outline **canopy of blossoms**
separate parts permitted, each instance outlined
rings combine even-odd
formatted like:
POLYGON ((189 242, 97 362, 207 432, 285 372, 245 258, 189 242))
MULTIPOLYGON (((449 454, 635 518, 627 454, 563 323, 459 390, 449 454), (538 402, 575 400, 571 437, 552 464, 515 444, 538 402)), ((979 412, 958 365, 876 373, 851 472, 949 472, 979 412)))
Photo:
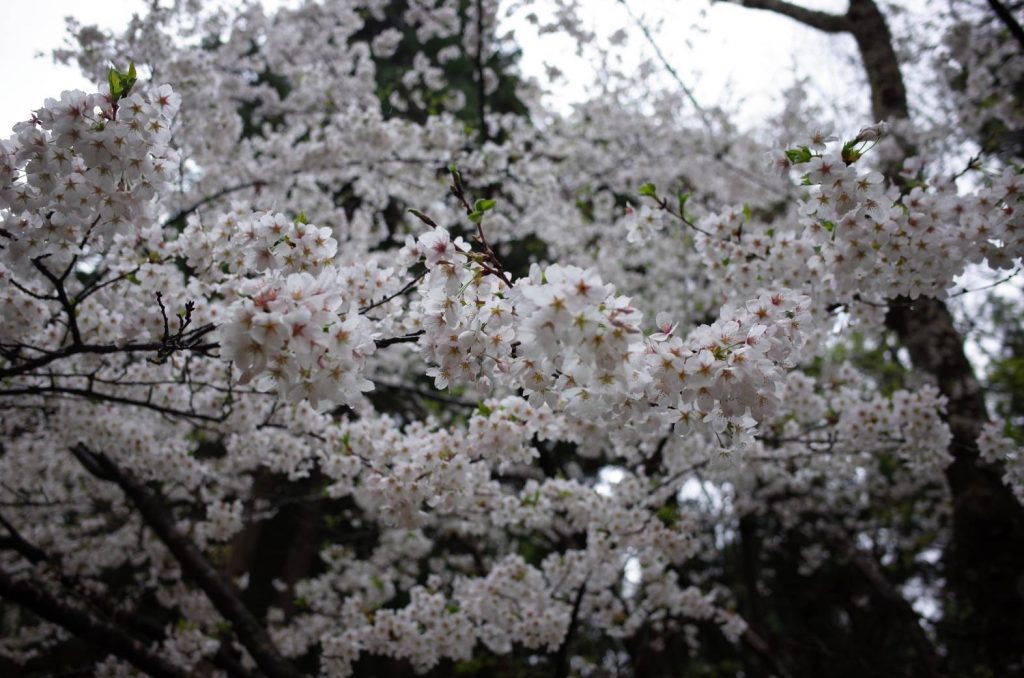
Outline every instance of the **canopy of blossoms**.
MULTIPOLYGON (((695 656, 711 636, 757 658, 773 675, 788 675, 786 653, 741 602, 722 557, 755 517, 808 536, 796 551, 802 573, 847 560, 907 622, 914 658, 934 667, 959 656, 911 607, 925 599, 888 583, 884 569, 903 553, 912 561, 963 552, 964 509, 965 486, 1011 497, 1005 550, 1013 550, 1024 491, 1024 459, 1009 422, 990 419, 960 342, 940 342, 947 299, 965 271, 1013 278, 1024 255, 1021 157, 984 141, 964 172, 949 173, 940 130, 898 118, 835 132, 809 116, 799 137, 767 139, 732 131, 722 111, 704 124, 686 122, 676 95, 655 92, 639 103, 611 79, 607 94, 560 118, 543 108, 537 85, 508 74, 496 2, 331 0, 266 14, 258 5, 227 12, 179 1, 133 20, 122 36, 81 29, 71 54, 99 83, 94 91, 56 93, 0 143, 0 630, 0 655, 30 669, 75 637, 86 639, 96 675, 364 675, 487 670, 486 658, 507 656, 555 675, 612 675, 675 642, 695 656), (849 346, 884 349, 893 336, 904 376, 896 388, 849 346), (502 83, 515 90, 517 105, 502 107, 502 83), (957 373, 942 350, 951 350, 968 368, 957 373)), ((971 76, 946 99, 959 97, 961 118, 947 122, 966 138, 1021 126, 1021 97, 998 84, 1022 81, 1024 47, 980 11, 949 19, 946 49, 971 76)), ((571 3, 556 3, 561 27, 587 44, 571 3)), ((921 584, 944 606, 943 577, 920 574, 921 584)), ((992 641, 987 662, 1021 668, 992 641)), ((846 21, 873 1, 853 0, 846 21)), ((956 622, 955 607, 932 618, 956 622)))

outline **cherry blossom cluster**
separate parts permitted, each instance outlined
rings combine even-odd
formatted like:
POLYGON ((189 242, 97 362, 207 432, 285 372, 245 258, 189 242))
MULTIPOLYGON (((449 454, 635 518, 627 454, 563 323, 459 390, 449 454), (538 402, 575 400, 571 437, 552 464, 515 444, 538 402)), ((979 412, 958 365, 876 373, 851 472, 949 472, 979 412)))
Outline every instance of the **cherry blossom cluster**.
MULTIPOLYGON (((499 371, 508 371, 514 337, 512 330, 512 306, 501 288, 508 289, 499 278, 484 274, 483 268, 466 260, 465 253, 470 247, 459 237, 453 239, 446 229, 437 227, 406 244, 407 256, 422 258, 429 271, 422 284, 418 316, 424 333, 419 342, 423 357, 432 365, 427 372, 437 388, 446 388, 450 382, 472 383, 480 377, 482 366, 494 366, 499 371)), ((489 390, 490 382, 485 378, 482 384, 484 392, 489 390)))
POLYGON ((747 433, 777 400, 776 389, 787 366, 793 364, 813 325, 808 298, 787 290, 762 294, 744 306, 726 307, 716 323, 698 328, 685 339, 673 335, 676 327, 666 318, 657 332, 646 339, 641 329, 642 313, 592 271, 573 266, 533 266, 528 277, 518 280, 510 290, 499 275, 487 271, 441 228, 422 235, 415 245, 428 266, 427 290, 422 307, 424 334, 419 343, 440 388, 453 379, 473 383, 487 366, 488 378, 521 388, 534 405, 544 404, 579 419, 627 426, 663 417, 671 424, 707 423, 718 434, 730 428, 747 433))
MULTIPOLYGON (((885 126, 867 127, 846 144, 820 127, 799 145, 771 154, 774 180, 754 174, 760 139, 730 133, 729 149, 716 140, 717 116, 701 131, 682 126, 675 94, 637 102, 635 81, 606 81, 606 95, 559 117, 544 108, 526 83, 515 94, 534 117, 496 114, 495 1, 408 3, 405 31, 372 28, 388 18, 379 0, 302 3, 270 17, 257 4, 232 12, 189 13, 190 2, 158 7, 115 40, 83 28, 81 62, 90 69, 130 53, 186 93, 141 85, 119 95, 64 93, 0 143, 0 480, 0 533, 0 573, 84 605, 97 598, 147 601, 168 624, 153 634, 152 650, 185 673, 214 674, 218 654, 251 667, 255 657, 230 619, 96 459, 103 455, 158 500, 166 519, 243 598, 262 599, 259 620, 281 654, 342 677, 384 656, 423 672, 486 655, 519 654, 531 666, 549 665, 563 648, 575 669, 611 673, 608 648, 678 637, 694 647, 707 628, 736 644, 753 639, 721 567, 750 517, 815 540, 800 547, 800 575, 811 576, 848 540, 888 545, 901 560, 946 535, 952 509, 943 473, 952 459, 945 396, 911 374, 893 388, 844 363, 845 335, 829 332, 829 316, 842 307, 880 317, 892 297, 942 296, 969 263, 1008 271, 1023 254, 1019 167, 955 180, 937 176, 930 158, 909 160, 895 184, 868 167, 885 126), (291 540, 287 567, 267 577, 252 550, 296 522, 312 530, 291 540), (904 534, 884 514, 887 500, 921 513, 904 534), (469 59, 474 87, 464 90, 446 79, 469 59), (658 196, 654 184, 678 188, 678 210, 658 196), (446 189, 444 167, 453 161, 467 176, 446 189), (634 205, 624 195, 640 176, 648 180, 634 205), (201 343, 190 343, 185 323, 208 328, 201 343), (178 22, 193 49, 174 48, 178 22), (46 553, 26 558, 16 536, 46 553), (410 43, 446 42, 436 53, 410 43), (408 57, 409 69, 380 68, 408 57)), ((67 631, 5 607, 0 654, 24 662, 65 640, 67 631)), ((993 423, 977 445, 1020 499, 1024 485, 1020 449, 993 423)), ((994 59, 971 57, 991 77, 1019 79, 1019 63, 1000 46, 994 59)), ((578 2, 558 2, 556 18, 583 39, 578 2)), ((96 665, 98 675, 132 675, 128 663, 111 657, 96 665)), ((994 98, 1000 118, 1013 119, 1012 96, 994 98)), ((996 81, 980 76, 973 99, 996 81)))
POLYGON ((825 304, 864 300, 877 305, 894 295, 943 297, 968 264, 984 262, 996 269, 1010 269, 1024 252, 1020 204, 1024 175, 1009 167, 971 193, 962 194, 948 177, 918 178, 923 166, 920 159, 908 159, 902 170, 906 188, 884 182, 880 171, 860 169, 858 161, 884 131, 875 126, 863 129, 854 140, 840 145, 833 136, 816 132, 803 147, 772 152, 769 159, 774 168, 803 174, 808 193, 799 203, 798 224, 772 225, 753 223, 741 209, 707 215, 698 222, 704 234, 697 239, 710 267, 741 295, 772 281, 810 293, 825 304))
POLYGON ((1023 152, 1018 136, 1024 128, 1024 104, 1018 87, 1024 79, 1024 58, 1018 40, 1014 38, 988 5, 979 3, 960 3, 942 37, 942 47, 935 59, 939 78, 945 81, 954 103, 953 110, 960 124, 985 148, 1012 157, 1020 157, 1023 152))
POLYGON ((658 414, 681 434, 701 425, 719 435, 729 430, 740 442, 749 442, 755 423, 771 415, 779 402, 786 371, 800 360, 801 350, 815 327, 808 297, 789 290, 763 294, 743 305, 725 305, 717 322, 696 328, 684 339, 673 335, 674 327, 666 320, 660 333, 652 335, 646 360, 652 378, 647 397, 658 403, 658 414))
MULTIPOLYGON (((743 622, 714 603, 714 596, 681 584, 667 566, 685 561, 695 551, 691 521, 681 513, 656 517, 657 503, 652 501, 642 480, 629 478, 618 483, 610 497, 575 481, 548 480, 541 484, 530 481, 515 496, 495 491, 496 486, 475 501, 491 508, 480 516, 505 528, 559 531, 581 530, 587 533, 587 549, 552 554, 538 567, 527 564, 520 556, 508 556, 493 564, 485 577, 456 576, 448 586, 440 576, 426 587, 412 586, 409 604, 396 610, 378 609, 375 602, 389 599, 402 574, 378 563, 376 570, 347 571, 343 580, 353 589, 346 599, 337 598, 338 587, 325 591, 326 577, 302 585, 303 599, 315 600, 313 613, 278 631, 285 646, 299 638, 299 629, 329 628, 340 613, 346 630, 340 634, 328 630, 319 640, 323 647, 322 666, 329 675, 348 675, 350 664, 362 651, 410 659, 421 670, 431 669, 442 658, 460 659, 469 656, 478 641, 496 653, 509 653, 515 644, 554 651, 564 637, 572 615, 573 598, 581 596, 581 613, 610 634, 627 637, 652 617, 702 619, 718 622, 731 633, 742 634, 743 622), (608 593, 621 584, 625 562, 640 563, 652 592, 649 599, 632 604, 608 593)), ((401 550, 393 554, 396 567, 428 545, 416 531, 398 530, 393 533, 401 550)), ((374 455, 353 435, 349 456, 374 455)), ((408 488, 410 478, 396 478, 408 488)), ((465 509, 452 514, 466 517, 465 509)), ((379 449, 388 450, 386 440, 379 449)), ((304 651, 302 643, 294 651, 304 651)))
POLYGON ((1011 488, 1018 500, 1024 503, 1024 451, 1019 443, 1004 434, 1005 422, 994 421, 986 424, 978 438, 978 446, 981 457, 984 461, 1002 466, 1005 471, 1002 481, 1011 488))
POLYGON ((71 257, 88 251, 87 243, 100 243, 114 234, 146 220, 154 198, 177 171, 178 155, 170 145, 171 124, 182 98, 168 86, 164 85, 133 92, 119 101, 104 91, 92 95, 79 91, 65 91, 59 100, 49 99, 30 121, 15 125, 15 136, 0 143, 0 211, 3 215, 4 241, 0 264, 22 273, 30 267, 29 259, 47 256, 54 261, 67 262, 71 257))
MULTIPOLYGON (((546 406, 534 408, 521 397, 487 401, 471 418, 469 428, 430 428, 414 423, 400 433, 388 418, 358 418, 321 430, 328 437, 305 443, 306 452, 335 481, 328 491, 335 497, 351 493, 367 517, 399 526, 389 531, 370 563, 352 564, 336 546, 326 547, 323 560, 344 569, 304 582, 295 590, 311 611, 274 630, 279 643, 291 653, 302 654, 320 633, 323 670, 330 675, 347 675, 351 663, 363 652, 406 658, 425 671, 443 658, 464 659, 479 641, 495 652, 509 652, 515 644, 539 648, 556 648, 567 628, 575 594, 584 589, 582 613, 609 633, 628 637, 653 616, 709 619, 742 634, 743 622, 713 603, 713 598, 679 582, 666 566, 686 561, 694 552, 693 521, 685 512, 662 512, 663 493, 652 496, 645 478, 625 477, 607 494, 577 481, 549 479, 541 483, 531 480, 512 493, 490 478, 489 467, 506 474, 522 468, 537 455, 530 439, 565 438, 564 419, 552 416, 546 406), (460 576, 409 589, 410 603, 394 610, 378 607, 409 585, 403 572, 411 559, 428 554, 431 542, 422 533, 449 524, 436 538, 443 541, 449 529, 472 538, 477 520, 513 531, 587 532, 586 551, 555 552, 537 568, 513 556, 494 564, 485 577, 460 576), (639 563, 654 593, 649 601, 633 605, 605 592, 620 585, 626 561, 639 563), (345 632, 334 632, 340 617, 345 632)), ((230 446, 240 453, 252 447, 253 437, 247 436, 230 446)), ((287 443, 283 431, 272 429, 265 432, 281 446, 287 443)))
POLYGON ((303 272, 284 275, 278 274, 246 281, 239 286, 240 298, 234 305, 229 318, 220 331, 223 357, 232 361, 241 373, 239 382, 246 383, 258 376, 264 377, 283 396, 291 400, 307 399, 313 404, 350 402, 373 386, 362 375, 366 360, 375 350, 371 323, 354 308, 342 309, 344 299, 336 290, 334 268, 327 268, 318 276, 303 272))
MULTIPOLYGON (((498 484, 491 479, 491 468, 500 472, 530 463, 539 454, 530 441, 535 437, 547 441, 564 435, 564 422, 545 407, 534 408, 521 398, 508 397, 503 399, 485 401, 464 430, 435 427, 428 422, 411 424, 400 431, 388 417, 365 418, 349 422, 333 431, 331 445, 320 447, 318 453, 306 452, 332 482, 326 490, 333 497, 353 496, 365 512, 389 524, 413 527, 428 523, 439 515, 466 516, 499 509, 502 493, 498 484)), ((249 445, 245 438, 238 443, 249 445)))
POLYGON ((331 229, 310 224, 303 217, 292 219, 283 214, 268 212, 246 214, 241 208, 218 217, 211 227, 205 228, 199 218, 193 218, 179 240, 189 265, 201 271, 213 268, 215 272, 237 272, 261 273, 268 271, 280 271, 284 273, 308 272, 317 273, 335 258, 337 243, 331 229))

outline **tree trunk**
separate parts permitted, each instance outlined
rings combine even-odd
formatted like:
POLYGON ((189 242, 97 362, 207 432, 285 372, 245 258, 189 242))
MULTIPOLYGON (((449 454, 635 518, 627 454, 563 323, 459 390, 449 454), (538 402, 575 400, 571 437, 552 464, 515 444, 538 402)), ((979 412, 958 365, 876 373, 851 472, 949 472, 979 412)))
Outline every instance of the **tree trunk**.
MULTIPOLYGON (((1001 480, 1000 470, 980 462, 976 440, 988 418, 983 390, 964 351, 965 339, 956 328, 947 305, 942 301, 925 297, 912 302, 901 297, 891 302, 886 321, 908 352, 915 368, 932 376, 948 402, 947 421, 952 432, 951 452, 954 462, 945 470, 953 501, 952 541, 945 554, 944 564, 952 599, 943 601, 946 623, 955 625, 962 633, 947 639, 952 664, 963 671, 985 666, 1003 676, 1022 669, 1024 618, 1024 510, 1001 480)), ((890 31, 874 0, 851 0, 847 17, 849 28, 858 45, 871 89, 873 116, 878 120, 892 121, 909 118, 907 97, 890 31)))
MULTIPOLYGON (((945 640, 953 672, 973 673, 977 669, 987 669, 997 675, 1017 675, 1024 672, 1024 514, 1024 510, 1001 480, 1001 468, 981 462, 976 440, 988 417, 983 390, 965 354, 964 342, 945 303, 939 299, 892 300, 885 322, 907 350, 915 368, 932 376, 948 402, 946 418, 952 433, 950 451, 954 460, 945 473, 953 501, 952 539, 943 556, 950 597, 941 601, 944 611, 943 629, 953 630, 945 640)), ((738 0, 744 6, 774 11, 828 33, 849 32, 856 41, 870 86, 873 118, 893 122, 909 118, 907 95, 889 28, 875 0, 851 0, 845 16, 812 11, 782 0, 738 0)), ((905 140, 899 139, 906 153, 914 153, 905 140)), ((892 179, 898 168, 894 167, 887 172, 892 179)))

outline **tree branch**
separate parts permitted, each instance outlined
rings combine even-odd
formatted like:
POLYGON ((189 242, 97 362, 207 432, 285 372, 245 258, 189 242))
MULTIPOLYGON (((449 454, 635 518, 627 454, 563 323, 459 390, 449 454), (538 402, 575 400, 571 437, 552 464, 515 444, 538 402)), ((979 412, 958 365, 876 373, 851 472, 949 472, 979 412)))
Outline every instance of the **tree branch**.
POLYGON ((488 142, 490 135, 486 115, 486 88, 484 76, 485 69, 483 52, 484 48, 484 38, 483 5, 482 0, 477 0, 475 4, 476 8, 476 32, 475 67, 477 83, 477 98, 478 114, 481 127, 481 142, 488 142))
POLYGON ((394 299, 403 295, 414 289, 417 284, 425 277, 427 271, 425 271, 417 276, 398 291, 385 297, 377 302, 373 302, 359 309, 359 314, 365 314, 370 311, 389 302, 394 299))
POLYGON ((988 0, 988 3, 999 18, 1006 26, 1010 33, 1024 50, 1024 29, 1005 5, 999 0, 988 0))
POLYGON ((71 602, 60 600, 51 594, 24 581, 16 581, 0 569, 0 596, 29 610, 38 616, 71 632, 89 643, 126 661, 148 675, 158 678, 186 678, 187 673, 167 662, 157 654, 147 649, 143 643, 71 602))
POLYGON ((747 8, 771 11, 788 17, 806 25, 828 33, 838 33, 850 30, 849 23, 847 17, 810 9, 781 0, 738 0, 737 4, 747 8))
POLYGON ((907 619, 910 629, 910 634, 920 654, 920 658, 926 666, 928 675, 938 677, 946 674, 941 667, 941 661, 934 646, 918 623, 918 615, 904 597, 888 580, 884 573, 872 557, 850 545, 847 550, 851 561, 880 598, 884 601, 897 613, 907 619))
MULTIPOLYGON (((7 543, 11 548, 19 553, 30 562, 35 564, 46 559, 46 554, 40 549, 23 538, 16 528, 0 514, 0 524, 8 531, 9 535, 7 543)), ((0 548, 5 548, 4 543, 0 541, 0 548)))
POLYGON ((263 672, 270 678, 300 678, 301 673, 282 656, 258 619, 246 608, 234 587, 222 574, 214 568, 196 546, 179 531, 172 515, 158 497, 141 483, 131 472, 121 468, 104 454, 90 451, 86 446, 79 444, 71 450, 87 470, 98 468, 103 475, 98 477, 115 482, 139 511, 145 523, 153 530, 179 563, 185 576, 198 584, 221 615, 231 623, 233 631, 263 672))
MULTIPOLYGON (((169 348, 167 343, 163 341, 141 343, 131 343, 123 346, 111 345, 97 345, 81 343, 74 343, 59 350, 49 351, 40 356, 8 368, 0 369, 0 379, 8 377, 21 375, 61 359, 79 354, 105 354, 143 352, 156 352, 160 354, 167 352, 169 348)), ((207 324, 185 333, 184 338, 177 338, 182 349, 174 349, 204 353, 218 347, 217 343, 198 343, 200 339, 215 329, 214 324, 207 324)))
POLYGON ((554 678, 566 678, 569 674, 569 652, 572 641, 579 623, 579 613, 584 595, 586 590, 587 580, 585 579, 578 589, 574 600, 570 622, 566 635, 561 644, 553 661, 554 670, 553 673, 554 678))
POLYGON ((41 396, 49 394, 58 397, 66 397, 79 398, 86 400, 107 402, 126 405, 148 409, 169 416, 207 422, 218 423, 224 421, 228 415, 226 411, 220 415, 206 414, 200 412, 180 409, 155 403, 149 400, 139 400, 93 390, 66 386, 25 386, 9 389, 0 389, 0 397, 8 396, 41 396))
POLYGON ((749 625, 742 635, 740 639, 744 646, 754 652, 769 669, 780 678, 792 678, 792 674, 781 661, 779 653, 771 647, 761 634, 756 631, 749 625))
POLYGON ((618 0, 630 17, 639 28, 646 39, 665 68, 682 90, 698 114, 704 126, 708 132, 713 131, 713 127, 706 111, 697 100, 691 88, 687 86, 660 48, 649 29, 643 22, 640 17, 634 14, 626 0, 618 0))
MULTIPOLYGON (((10 548, 21 554, 25 559, 34 564, 44 562, 52 566, 61 583, 69 592, 97 610, 120 629, 126 625, 152 646, 162 641, 165 637, 164 630, 160 622, 140 614, 119 609, 113 604, 114 600, 93 595, 75 579, 61 572, 49 554, 24 539, 12 524, 0 514, 0 522, 9 532, 11 536, 7 538, 0 538, 0 548, 10 548)), ((218 650, 209 660, 213 664, 223 669, 229 676, 241 678, 250 678, 253 674, 239 663, 232 655, 228 645, 222 642, 218 650)))
POLYGON ((31 260, 34 267, 53 285, 57 299, 68 318, 68 329, 71 334, 73 345, 80 345, 82 341, 80 331, 78 326, 75 306, 68 297, 64 286, 64 282, 67 275, 73 267, 73 263, 62 276, 58 277, 49 270, 42 261, 48 254, 31 260))
POLYGON ((251 180, 243 183, 222 188, 214 193, 200 199, 190 206, 181 210, 169 218, 165 220, 163 226, 169 226, 183 220, 203 206, 220 198, 235 192, 249 188, 256 188, 267 184, 262 180, 251 180))
POLYGON ((384 338, 375 340, 375 344, 377 348, 384 348, 392 345, 404 343, 414 343, 418 341, 419 337, 423 334, 422 330, 406 335, 395 337, 384 338))

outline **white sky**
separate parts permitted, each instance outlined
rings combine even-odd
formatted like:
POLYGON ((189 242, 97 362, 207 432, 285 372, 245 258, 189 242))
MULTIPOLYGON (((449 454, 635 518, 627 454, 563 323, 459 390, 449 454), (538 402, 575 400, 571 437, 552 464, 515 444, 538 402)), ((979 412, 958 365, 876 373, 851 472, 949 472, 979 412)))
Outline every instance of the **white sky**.
MULTIPOLYGON (((752 10, 726 2, 711 3, 706 0, 627 0, 630 9, 654 34, 661 51, 704 107, 718 105, 737 116, 737 120, 745 126, 756 125, 759 118, 780 108, 780 92, 792 81, 794 72, 810 78, 812 94, 827 105, 842 85, 858 85, 861 72, 851 37, 827 35, 770 12, 752 10)), ((568 82, 558 93, 570 102, 585 97, 583 85, 593 67, 573 55, 574 42, 566 36, 546 36, 538 42, 525 26, 515 31, 523 50, 522 66, 528 74, 540 75, 548 63, 569 74, 568 82)), ((622 27, 630 32, 629 42, 618 50, 626 64, 637 63, 639 54, 649 58, 655 55, 620 0, 582 0, 589 26, 597 35, 608 36, 622 27)), ((847 0, 797 0, 805 7, 839 13, 846 12, 847 0)), ((865 91, 855 86, 853 91, 865 91)))
POLYGON ((64 17, 73 14, 85 24, 95 23, 106 29, 115 29, 126 23, 133 12, 145 10, 144 0, 0 0, 0 26, 5 27, 4 38, 0 43, 0 61, 4 66, 0 72, 0 92, 4 93, 0 101, 0 137, 5 139, 14 123, 28 118, 31 111, 42 106, 44 100, 49 97, 58 97, 61 91, 71 89, 89 90, 90 83, 80 76, 76 67, 55 65, 49 55, 49 51, 62 45, 65 30, 64 17))
MULTIPOLYGON (((653 29, 662 21, 659 44, 683 79, 695 90, 698 100, 706 106, 717 104, 736 113, 743 125, 755 125, 759 118, 778 110, 778 92, 792 79, 793 67, 816 83, 843 83, 859 76, 859 71, 842 57, 835 38, 800 26, 785 18, 720 2, 711 5, 705 0, 629 0, 631 9, 653 29)), ((0 137, 6 137, 12 125, 43 104, 45 97, 56 97, 65 89, 88 89, 91 85, 73 68, 54 64, 48 52, 62 43, 65 31, 64 16, 74 15, 84 24, 94 23, 105 29, 119 30, 135 11, 145 11, 145 0, 0 0, 0 26, 9 27, 0 46, 0 92, 0 137)), ((523 47, 523 67, 527 74, 541 77, 545 63, 555 65, 568 75, 568 82, 559 87, 558 103, 564 104, 584 98, 591 66, 572 55, 574 45, 565 36, 547 36, 538 40, 525 23, 515 31, 523 47)), ((629 28, 634 37, 621 51, 625 64, 636 63, 638 50, 651 53, 618 0, 583 0, 586 21, 597 34, 607 36, 619 28, 629 28)), ((803 0, 804 6, 842 12, 846 0, 803 0)))

